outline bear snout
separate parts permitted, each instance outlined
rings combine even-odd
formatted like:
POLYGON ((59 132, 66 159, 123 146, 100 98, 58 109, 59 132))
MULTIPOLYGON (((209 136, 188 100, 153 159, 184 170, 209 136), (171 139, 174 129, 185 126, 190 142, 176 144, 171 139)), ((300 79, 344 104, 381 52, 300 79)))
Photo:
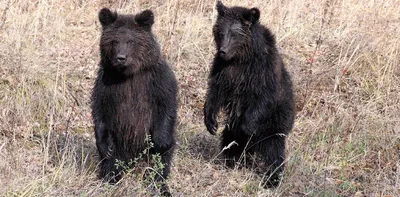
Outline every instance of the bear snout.
POLYGON ((118 54, 117 56, 117 60, 118 64, 124 65, 124 64, 126 61, 126 55, 122 54, 118 54))
POLYGON ((218 53, 219 56, 226 61, 230 60, 232 57, 232 56, 228 51, 226 48, 221 48, 218 53))

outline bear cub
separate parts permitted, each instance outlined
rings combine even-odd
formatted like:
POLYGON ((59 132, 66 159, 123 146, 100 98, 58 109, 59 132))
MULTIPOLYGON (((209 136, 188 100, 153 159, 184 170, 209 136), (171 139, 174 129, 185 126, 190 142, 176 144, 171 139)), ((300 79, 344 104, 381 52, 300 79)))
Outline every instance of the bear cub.
POLYGON ((148 146, 148 135, 153 146, 149 149, 150 155, 159 154, 164 167, 156 178, 157 181, 162 183, 161 191, 168 195, 168 189, 164 181, 168 176, 175 145, 174 131, 177 114, 177 83, 173 72, 161 55, 160 48, 151 30, 154 20, 153 11, 147 10, 135 15, 122 15, 111 11, 107 8, 103 8, 99 13, 99 18, 102 28, 102 32, 100 40, 100 50, 101 58, 97 78, 92 93, 92 115, 94 123, 95 137, 100 159, 100 176, 111 183, 115 183, 120 180, 123 172, 122 168, 117 165, 117 160, 122 161, 127 164, 139 156, 148 146))
POLYGON ((219 111, 223 110, 226 116, 226 125, 222 133, 221 148, 227 147, 232 141, 237 142, 223 152, 229 166, 242 162, 247 154, 262 160, 255 163, 264 176, 263 181, 265 187, 276 186, 280 181, 281 174, 284 168, 286 138, 293 126, 295 117, 294 98, 291 79, 278 52, 275 39, 271 31, 259 23, 260 13, 259 8, 227 7, 218 1, 217 6, 218 16, 212 31, 217 51, 214 58, 208 81, 208 87, 204 109, 204 121, 207 129, 213 136, 217 133, 218 124, 216 119, 219 111))

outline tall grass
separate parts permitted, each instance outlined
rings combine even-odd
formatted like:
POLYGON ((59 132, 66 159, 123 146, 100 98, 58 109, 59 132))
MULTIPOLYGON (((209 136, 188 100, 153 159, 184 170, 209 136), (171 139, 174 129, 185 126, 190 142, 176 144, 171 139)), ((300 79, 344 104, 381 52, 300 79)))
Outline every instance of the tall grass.
POLYGON ((163 53, 175 71, 180 85, 180 98, 179 121, 177 127, 179 147, 174 160, 169 184, 175 196, 367 196, 400 195, 400 52, 400 4, 397 0, 381 1, 353 0, 300 1, 226 0, 223 4, 230 6, 258 7, 261 11, 261 21, 275 33, 279 48, 295 83, 297 114, 295 126, 287 141, 287 167, 283 182, 276 189, 266 190, 260 187, 261 178, 248 169, 227 169, 213 161, 218 152, 218 139, 208 135, 202 121, 202 113, 207 77, 215 49, 212 36, 212 26, 215 21, 215 1, 195 0, 180 1, 176 0, 156 1, 141 0, 53 1, 41 0, 37 1, 5 0, 0 3, 0 194, 7 196, 118 196, 147 195, 137 176, 127 176, 118 186, 110 186, 103 183, 96 177, 97 157, 90 114, 90 95, 99 59, 98 46, 100 30, 97 14, 100 9, 106 6, 124 13, 132 13, 151 8, 155 13, 154 32, 162 47, 163 53))

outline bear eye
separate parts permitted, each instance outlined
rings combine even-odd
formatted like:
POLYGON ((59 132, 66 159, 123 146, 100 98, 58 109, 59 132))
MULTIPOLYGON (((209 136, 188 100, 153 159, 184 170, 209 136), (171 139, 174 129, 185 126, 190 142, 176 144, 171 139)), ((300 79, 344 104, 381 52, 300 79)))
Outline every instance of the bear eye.
POLYGON ((112 39, 111 44, 115 46, 116 45, 120 42, 117 42, 119 41, 113 40, 112 39))
POLYGON ((232 31, 231 33, 231 37, 232 36, 234 37, 238 35, 238 32, 234 31, 232 31))

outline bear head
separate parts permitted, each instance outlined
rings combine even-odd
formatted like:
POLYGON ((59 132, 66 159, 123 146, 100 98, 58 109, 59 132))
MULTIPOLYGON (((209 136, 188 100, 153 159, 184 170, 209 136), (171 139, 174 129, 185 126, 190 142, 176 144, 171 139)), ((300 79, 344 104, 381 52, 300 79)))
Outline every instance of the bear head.
POLYGON ((230 8, 223 5, 221 1, 218 1, 217 5, 217 9, 218 13, 217 20, 213 28, 213 33, 216 46, 218 52, 218 56, 227 61, 241 56, 246 54, 251 48, 252 40, 252 29, 256 27, 258 23, 260 15, 260 12, 258 8, 253 8, 249 9, 242 7, 232 7, 230 8))
POLYGON ((102 34, 100 40, 101 64, 106 70, 111 70, 123 76, 131 76, 135 73, 157 63, 159 56, 159 47, 151 31, 152 26, 154 23, 154 15, 151 10, 147 10, 135 15, 120 15, 107 8, 103 8, 99 13, 99 20, 102 26, 102 34))

